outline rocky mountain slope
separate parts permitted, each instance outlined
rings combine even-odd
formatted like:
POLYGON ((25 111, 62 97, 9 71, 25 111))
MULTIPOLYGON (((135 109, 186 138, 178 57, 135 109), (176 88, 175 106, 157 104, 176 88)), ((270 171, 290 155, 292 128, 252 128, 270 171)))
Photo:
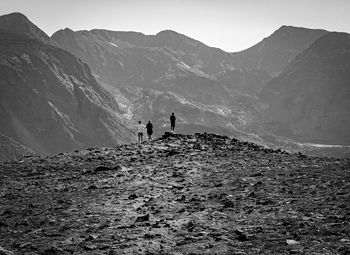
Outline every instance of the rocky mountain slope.
POLYGON ((277 77, 270 82, 258 95, 262 102, 266 104, 265 116, 270 122, 272 130, 276 133, 284 136, 309 142, 331 144, 344 144, 349 145, 350 141, 350 82, 350 35, 343 33, 337 33, 333 32, 325 35, 319 39, 306 50, 292 61, 285 70, 277 77))
MULTIPOLYGON (((154 35, 145 35, 141 33, 133 32, 124 32, 95 29, 88 31, 74 31, 67 29, 57 31, 52 35, 52 39, 65 49, 71 52, 74 52, 90 65, 97 60, 90 58, 99 53, 104 57, 103 50, 99 52, 98 48, 106 46, 101 44, 102 41, 108 44, 116 51, 120 53, 120 61, 124 63, 128 61, 123 60, 123 50, 130 48, 157 49, 163 49, 167 54, 171 55, 184 67, 190 68, 210 75, 216 74, 226 69, 234 67, 230 64, 231 60, 231 54, 217 48, 210 47, 196 40, 182 34, 169 30, 162 31, 154 35), (99 43, 99 47, 91 48, 91 44, 99 43), (92 51, 90 53, 85 53, 83 49, 92 51)), ((147 55, 153 55, 152 52, 147 55)))
POLYGON ((33 39, 41 41, 43 43, 48 44, 55 45, 55 42, 44 32, 38 27, 34 24, 25 16, 21 13, 11 13, 9 14, 0 16, 0 31, 4 31, 22 36, 25 36, 30 38, 33 39))
MULTIPOLYGON (((0 116, 1 120, 0 132, 27 146, 37 152, 43 154, 54 153, 92 146, 111 146, 125 142, 130 142, 133 134, 125 125, 116 101, 104 88, 100 86, 92 75, 88 66, 72 54, 42 41, 41 37, 34 39, 25 32, 23 34, 8 32, 0 30, 0 116)), ((23 16, 11 16, 16 28, 18 23, 26 25, 29 21, 23 16), (22 21, 17 20, 22 17, 22 21)), ((12 30, 11 20, 7 19, 8 28, 12 30)), ((36 26, 30 23, 26 26, 31 28, 36 26)))
POLYGON ((289 154, 279 150, 275 151, 227 137, 208 134, 184 135, 168 135, 150 144, 131 144, 110 148, 97 148, 45 157, 30 157, 0 165, 1 184, 0 197, 0 252, 6 254, 115 254, 345 254, 350 252, 349 198, 350 186, 350 160, 306 157, 300 154, 289 154))
POLYGON ((15 160, 25 156, 35 155, 34 151, 27 147, 14 140, 13 138, 7 136, 0 133, 0 162, 1 162, 9 160, 15 160))
POLYGON ((145 35, 133 32, 117 32, 104 30, 76 31, 65 29, 55 33, 52 37, 59 46, 76 55, 90 65, 96 78, 123 104, 133 121, 142 120, 152 120, 160 128, 158 133, 163 133, 165 125, 169 125, 168 115, 172 112, 176 112, 182 132, 189 133, 197 132, 205 128, 209 131, 213 131, 219 127, 231 134, 252 124, 257 117, 258 103, 253 97, 270 78, 266 72, 257 70, 247 71, 240 70, 229 72, 233 67, 229 64, 231 55, 173 31, 163 31, 155 35, 145 35))
MULTIPOLYGON (((199 65, 194 62, 203 62, 203 57, 198 50, 203 47, 210 53, 213 49, 199 42, 174 32, 168 31, 161 32, 154 36, 147 36, 139 33, 127 32, 118 32, 102 30, 80 31, 74 32, 68 28, 55 33, 52 37, 59 46, 77 56, 87 63, 91 68, 96 77, 101 83, 110 85, 114 87, 131 86, 171 91, 194 100, 210 103, 222 103, 222 101, 228 101, 227 91, 209 75, 212 71, 206 72, 210 58, 206 59, 206 64, 199 65)), ((211 65, 218 65, 214 58, 211 65)))
POLYGON ((275 76, 284 70, 285 67, 300 53, 307 48, 316 40, 328 32, 324 30, 301 28, 302 27, 283 26, 272 34, 257 44, 243 51, 232 54, 234 59, 233 65, 237 67, 248 69, 261 69, 266 71, 271 75, 275 76))
POLYGON ((226 70, 216 75, 215 77, 219 83, 223 84, 224 86, 232 95, 236 95, 241 93, 252 96, 256 96, 259 91, 265 87, 272 78, 268 72, 261 69, 241 70, 236 69, 232 70, 226 70))

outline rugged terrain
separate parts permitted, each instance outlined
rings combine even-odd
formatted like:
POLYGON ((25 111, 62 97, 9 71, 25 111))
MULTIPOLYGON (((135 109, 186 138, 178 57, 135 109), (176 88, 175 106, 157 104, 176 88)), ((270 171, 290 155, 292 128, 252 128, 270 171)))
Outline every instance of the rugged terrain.
POLYGON ((12 13, 5 15, 0 16, 0 30, 10 32, 14 34, 27 37, 31 39, 37 40, 43 43, 52 45, 56 45, 56 43, 44 32, 38 27, 29 20, 26 16, 21 13, 20 13, 14 12, 16 13, 12 13))
POLYGON ((34 151, 33 151, 29 148, 19 143, 12 138, 0 133, 0 162, 5 162, 3 161, 18 159, 24 156, 33 155, 35 155, 34 151))
MULTIPOLYGON (((27 20, 25 16, 20 14, 5 15, 8 25, 12 20, 13 26, 18 27, 18 23, 27 25, 29 31, 12 32, 10 24, 7 30, 0 26, 0 132, 40 154, 46 154, 55 153, 94 146, 113 146, 118 144, 132 141, 133 133, 126 125, 121 116, 121 112, 115 99, 96 81, 87 65, 70 53, 38 38, 29 35, 46 35, 41 30, 27 20)), ((4 18, 4 17, 0 17, 0 24, 4 18)))
POLYGON ((212 134, 174 135, 167 133, 163 138, 150 143, 124 145, 111 148, 96 148, 44 157, 32 156, 0 165, 0 254, 208 254, 350 254, 350 159, 344 159, 307 157, 301 154, 289 154, 280 150, 272 150, 250 143, 212 134))
POLYGON ((340 33, 332 32, 325 35, 320 38, 291 62, 281 74, 270 82, 258 95, 262 102, 267 104, 264 114, 264 120, 270 121, 273 132, 279 135, 306 142, 349 145, 350 141, 350 85, 349 81, 350 77, 350 35, 345 33, 340 33))

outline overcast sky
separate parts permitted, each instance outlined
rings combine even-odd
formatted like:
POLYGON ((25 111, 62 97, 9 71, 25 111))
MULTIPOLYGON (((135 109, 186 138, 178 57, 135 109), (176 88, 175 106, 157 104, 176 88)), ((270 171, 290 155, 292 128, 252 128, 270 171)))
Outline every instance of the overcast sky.
POLYGON ((95 28, 100 28, 118 31, 136 31, 148 34, 155 34, 162 30, 171 29, 201 41, 211 46, 217 47, 232 52, 242 50, 255 44, 272 33, 282 25, 289 25, 313 28, 320 28, 332 31, 350 32, 350 0, 55 0, 0 0, 0 15, 15 12, 21 12, 49 35, 60 29, 68 27, 74 30, 87 30, 95 28))

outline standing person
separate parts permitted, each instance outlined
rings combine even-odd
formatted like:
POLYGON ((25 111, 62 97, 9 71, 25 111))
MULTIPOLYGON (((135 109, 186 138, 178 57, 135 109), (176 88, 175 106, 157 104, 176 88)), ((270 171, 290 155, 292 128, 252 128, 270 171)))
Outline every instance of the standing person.
POLYGON ((175 126, 176 117, 175 116, 173 112, 170 117, 171 127, 171 131, 174 132, 175 126))
POLYGON ((146 126, 148 137, 148 141, 152 141, 153 127, 153 123, 152 125, 151 121, 149 121, 146 126))
POLYGON ((142 125, 140 120, 137 126, 138 140, 139 143, 142 143, 143 141, 143 133, 145 128, 143 124, 142 125))

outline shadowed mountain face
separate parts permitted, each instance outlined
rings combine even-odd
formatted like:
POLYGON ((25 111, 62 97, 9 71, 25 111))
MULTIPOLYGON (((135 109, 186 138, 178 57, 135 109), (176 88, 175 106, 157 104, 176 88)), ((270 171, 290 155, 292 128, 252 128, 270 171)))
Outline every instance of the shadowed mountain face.
MULTIPOLYGON (((132 132, 126 128, 120 117, 120 111, 114 98, 100 86, 92 75, 88 66, 70 53, 49 44, 45 44, 40 40, 33 39, 25 33, 21 35, 17 33, 9 33, 2 31, 0 35, 0 115, 1 121, 0 130, 3 134, 13 138, 21 143, 42 154, 54 153, 92 146, 112 146, 122 142, 128 142, 132 136, 132 132)), ((18 22, 16 15, 13 22, 18 22)), ((28 27, 33 27, 33 24, 28 24, 28 27)))
POLYGON ((288 66, 284 71, 259 93, 260 99, 268 105, 265 111, 266 118, 271 121, 275 132, 281 135, 299 139, 303 141, 329 143, 346 144, 350 143, 350 45, 350 35, 343 33, 329 33, 319 39, 293 61, 288 66))
POLYGON ((6 15, 0 16, 0 31, 6 31, 6 32, 15 34, 28 37, 32 39, 35 39, 47 44, 50 44, 55 45, 54 41, 44 32, 34 24, 28 20, 29 19, 22 14, 20 13, 12 13, 6 15))
POLYGON ((232 64, 238 68, 253 69, 261 69, 267 71, 269 74, 274 76, 281 72, 288 64, 292 60, 300 53, 313 43, 316 40, 328 32, 324 30, 309 29, 289 26, 283 26, 259 43, 243 51, 232 54, 234 59, 232 64))
POLYGON ((4 161, 11 160, 15 160, 20 158, 24 156, 33 155, 35 155, 34 151, 27 147, 14 140, 13 138, 7 136, 0 133, 0 163, 4 161))
POLYGON ((271 80, 271 76, 265 71, 260 69, 244 70, 226 70, 216 75, 216 78, 219 83, 223 84, 226 89, 232 94, 244 93, 248 95, 255 96, 257 92, 261 90, 271 80))

